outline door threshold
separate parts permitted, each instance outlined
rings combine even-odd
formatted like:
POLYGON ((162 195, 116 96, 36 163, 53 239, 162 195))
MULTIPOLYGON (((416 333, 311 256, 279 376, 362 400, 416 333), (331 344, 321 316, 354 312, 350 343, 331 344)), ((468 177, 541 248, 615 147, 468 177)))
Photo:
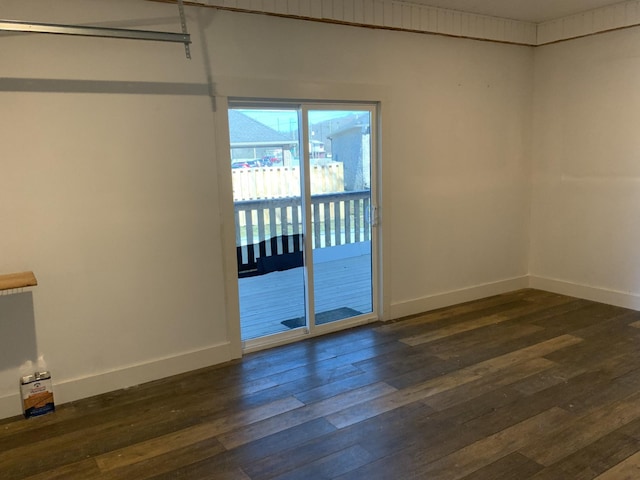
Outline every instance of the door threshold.
POLYGON ((314 329, 313 335, 307 327, 302 327, 283 332, 252 339, 246 340, 242 342, 242 353, 247 354, 271 348, 322 335, 378 321, 378 319, 373 313, 369 313, 346 319, 317 326, 314 329))

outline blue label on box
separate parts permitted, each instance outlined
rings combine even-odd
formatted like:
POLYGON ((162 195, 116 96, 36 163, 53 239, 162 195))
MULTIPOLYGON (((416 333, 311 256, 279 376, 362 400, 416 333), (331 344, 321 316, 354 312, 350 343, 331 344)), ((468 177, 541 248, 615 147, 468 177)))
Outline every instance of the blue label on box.
POLYGON ((27 419, 28 418, 39 416, 55 411, 55 403, 49 403, 45 405, 40 407, 33 407, 25 410, 24 415, 27 419))

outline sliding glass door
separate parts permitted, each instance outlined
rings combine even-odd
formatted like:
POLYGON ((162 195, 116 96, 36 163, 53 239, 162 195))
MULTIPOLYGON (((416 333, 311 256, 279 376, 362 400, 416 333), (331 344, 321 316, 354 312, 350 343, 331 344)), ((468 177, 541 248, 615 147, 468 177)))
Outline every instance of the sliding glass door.
POLYGON ((311 225, 309 235, 312 239, 313 255, 315 325, 321 325, 372 312, 373 308, 372 240, 372 221, 376 212, 372 210, 371 167, 371 132, 372 112, 368 109, 336 109, 332 107, 309 109, 306 114, 308 119, 311 225))
POLYGON ((235 216, 236 246, 242 340, 247 344, 264 338, 305 335, 335 328, 351 319, 374 318, 376 288, 374 263, 375 239, 374 137, 375 112, 373 105, 322 105, 231 102, 229 112, 229 124, 235 216))

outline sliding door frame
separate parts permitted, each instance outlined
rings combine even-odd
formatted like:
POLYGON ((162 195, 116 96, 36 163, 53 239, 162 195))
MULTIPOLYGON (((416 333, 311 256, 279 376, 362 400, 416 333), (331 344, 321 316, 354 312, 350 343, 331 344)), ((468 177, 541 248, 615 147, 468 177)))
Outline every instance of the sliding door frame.
MULTIPOLYGON (((379 277, 378 220, 377 216, 379 201, 377 184, 379 184, 378 171, 378 165, 379 161, 377 132, 378 128, 377 117, 378 105, 370 102, 303 102, 301 108, 303 120, 302 126, 304 147, 304 159, 311 159, 308 119, 310 111, 351 111, 358 110, 370 112, 370 166, 369 170, 370 180, 370 201, 371 217, 376 219, 371 222, 371 291, 372 311, 361 316, 355 317, 353 321, 347 319, 322 325, 316 325, 315 318, 315 296, 313 268, 313 247, 311 241, 305 243, 306 257, 311 259, 311 270, 309 286, 309 294, 307 308, 313 311, 307 313, 309 322, 307 327, 311 336, 320 335, 378 319, 380 306, 379 297, 380 286, 378 281, 379 277)), ((311 195, 310 176, 305 174, 305 191, 309 195, 305 197, 306 213, 308 220, 306 227, 307 233, 312 231, 311 216, 311 195)), ((305 168, 309 167, 310 162, 304 161, 305 168)))
MULTIPOLYGON (((211 103, 214 113, 215 137, 211 139, 215 145, 217 172, 217 185, 219 201, 219 214, 222 235, 221 256, 223 260, 224 284, 226 302, 221 312, 227 325, 229 358, 240 358, 243 353, 288 343, 328 332, 332 326, 322 325, 311 334, 300 336, 293 331, 285 333, 282 337, 247 346, 241 340, 239 298, 237 275, 235 229, 228 117, 228 105, 239 101, 283 105, 295 105, 303 103, 326 105, 331 103, 343 105, 349 103, 374 106, 376 122, 372 132, 372 147, 376 152, 376 158, 371 167, 377 169, 376 200, 378 207, 378 225, 373 233, 377 241, 377 251, 373 252, 373 270, 378 288, 377 295, 373 298, 374 310, 378 314, 364 320, 340 324, 341 329, 376 320, 389 320, 391 301, 391 277, 388 265, 390 256, 390 242, 385 241, 384 219, 390 210, 390 199, 382 194, 387 190, 389 181, 388 167, 383 161, 390 142, 380 142, 383 136, 387 139, 389 126, 381 121, 381 112, 392 105, 390 90, 386 86, 359 84, 335 84, 319 89, 317 83, 263 79, 259 81, 255 79, 238 77, 212 77, 212 92, 211 103)), ((211 321, 221 321, 220 317, 211 321)))

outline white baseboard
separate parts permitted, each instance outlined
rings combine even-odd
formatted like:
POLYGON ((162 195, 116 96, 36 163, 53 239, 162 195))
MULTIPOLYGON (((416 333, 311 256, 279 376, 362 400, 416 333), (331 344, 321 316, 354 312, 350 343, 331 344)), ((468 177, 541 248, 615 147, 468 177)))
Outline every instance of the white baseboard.
POLYGON ((529 278, 530 287, 551 292, 575 297, 608 304, 636 310, 640 310, 640 295, 629 292, 617 291, 599 287, 595 287, 556 279, 531 275, 529 278))
POLYGON ((415 299, 392 304, 390 308, 390 319, 395 319, 461 303, 504 293, 529 287, 529 276, 524 276, 478 285, 462 289, 432 295, 415 299))
MULTIPOLYGON (((149 362, 91 376, 55 382, 55 370, 53 374, 53 382, 54 400, 57 405, 92 396, 141 384, 147 382, 225 362, 237 357, 230 343, 224 343, 200 350, 155 360, 149 362)), ((0 397, 0 419, 23 414, 19 394, 0 397)))
MULTIPOLYGON (((148 362, 97 375, 67 380, 56 383, 54 374, 54 397, 57 405, 92 396, 141 384, 147 382, 225 362, 239 357, 238 349, 233 347, 231 343, 222 343, 208 348, 148 362)), ((390 306, 390 319, 394 319, 525 288, 533 288, 628 308, 640 311, 640 295, 631 293, 611 290, 543 277, 526 275, 523 276, 442 293, 396 303, 390 306)), ((19 394, 0 397, 0 419, 22 414, 19 394)))
POLYGON ((22 414, 20 403, 20 396, 17 394, 1 397, 0 398, 0 419, 11 417, 22 414))

